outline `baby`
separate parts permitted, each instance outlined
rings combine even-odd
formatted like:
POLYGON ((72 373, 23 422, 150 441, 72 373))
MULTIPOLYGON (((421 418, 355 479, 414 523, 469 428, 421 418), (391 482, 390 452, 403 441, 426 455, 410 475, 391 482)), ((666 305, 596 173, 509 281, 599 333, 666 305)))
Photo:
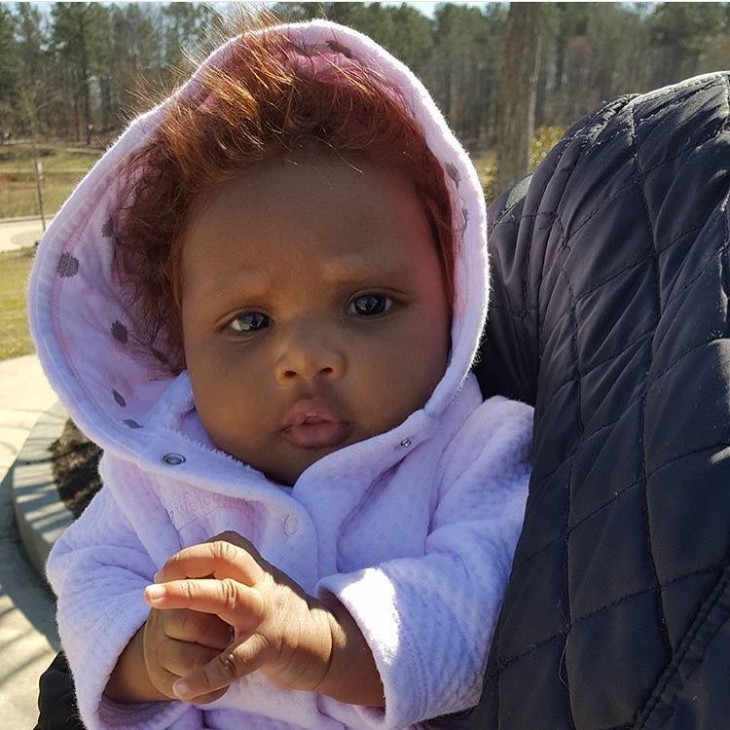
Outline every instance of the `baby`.
POLYGON ((484 322, 488 286, 484 203, 476 173, 420 83, 396 59, 356 32, 323 21, 251 32, 220 48, 177 95, 134 123, 68 200, 40 246, 30 286, 31 326, 48 375, 75 421, 105 449, 100 471, 106 484, 80 519, 57 542, 47 567, 57 597, 59 630, 72 669, 82 718, 89 728, 402 728, 476 704, 486 657, 521 525, 528 482, 532 410, 499 397, 483 403, 470 369, 484 322))

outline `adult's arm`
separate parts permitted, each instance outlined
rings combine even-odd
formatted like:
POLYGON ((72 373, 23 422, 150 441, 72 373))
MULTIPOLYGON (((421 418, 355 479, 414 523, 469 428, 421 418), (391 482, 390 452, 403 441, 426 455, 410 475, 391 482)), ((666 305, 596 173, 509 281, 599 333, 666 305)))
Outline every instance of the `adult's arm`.
POLYGON ((730 530, 730 451, 730 327, 728 315, 728 211, 730 148, 727 73, 719 73, 606 105, 574 127, 537 169, 523 194, 494 219, 490 240, 494 294, 483 359, 482 383, 529 393, 531 380, 536 412, 534 467, 524 526, 485 678, 484 692, 473 728, 653 728, 722 727, 730 713, 730 695, 722 688, 730 669, 730 530))

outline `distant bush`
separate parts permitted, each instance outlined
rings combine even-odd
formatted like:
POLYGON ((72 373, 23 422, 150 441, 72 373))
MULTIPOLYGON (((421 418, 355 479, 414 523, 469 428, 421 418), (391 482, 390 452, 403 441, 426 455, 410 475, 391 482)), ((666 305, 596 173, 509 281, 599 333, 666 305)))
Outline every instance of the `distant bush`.
POLYGON ((565 132, 564 127, 552 126, 544 126, 535 131, 531 145, 530 152, 530 170, 533 170, 544 158, 563 136, 565 132))
MULTIPOLYGON (((529 162, 531 171, 539 164, 563 136, 565 131, 564 127, 550 126, 543 126, 536 131, 533 137, 530 148, 530 158, 529 162)), ((493 151, 473 160, 480 180, 487 204, 492 202, 496 194, 503 192, 495 190, 496 168, 496 157, 493 151)))

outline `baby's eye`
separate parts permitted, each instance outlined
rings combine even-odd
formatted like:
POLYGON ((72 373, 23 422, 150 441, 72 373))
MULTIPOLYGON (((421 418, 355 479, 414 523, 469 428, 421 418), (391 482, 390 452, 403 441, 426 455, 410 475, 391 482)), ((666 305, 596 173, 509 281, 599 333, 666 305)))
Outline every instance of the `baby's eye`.
POLYGON ((254 332, 263 329, 269 326, 270 320, 268 316, 260 312, 253 311, 249 312, 244 312, 236 315, 229 325, 234 331, 247 333, 254 332))
POLYGON ((364 317, 376 316, 389 310, 393 305, 393 301, 388 297, 377 294, 365 294, 352 299, 347 308, 347 313, 364 317))

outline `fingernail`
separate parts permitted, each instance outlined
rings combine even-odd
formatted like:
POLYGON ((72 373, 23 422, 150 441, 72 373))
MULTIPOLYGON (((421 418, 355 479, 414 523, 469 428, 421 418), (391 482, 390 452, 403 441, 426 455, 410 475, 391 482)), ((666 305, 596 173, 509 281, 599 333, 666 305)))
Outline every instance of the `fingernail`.
POLYGON ((163 598, 166 592, 164 586, 160 585, 150 585, 145 588, 145 595, 147 599, 152 602, 156 602, 163 598))
POLYGON ((172 688, 173 691, 176 696, 181 699, 184 699, 190 695, 190 687, 187 682, 183 679, 179 679, 173 683, 172 688))
POLYGON ((159 570, 154 574, 153 579, 156 582, 160 582, 160 578, 162 574, 162 570, 159 570))

